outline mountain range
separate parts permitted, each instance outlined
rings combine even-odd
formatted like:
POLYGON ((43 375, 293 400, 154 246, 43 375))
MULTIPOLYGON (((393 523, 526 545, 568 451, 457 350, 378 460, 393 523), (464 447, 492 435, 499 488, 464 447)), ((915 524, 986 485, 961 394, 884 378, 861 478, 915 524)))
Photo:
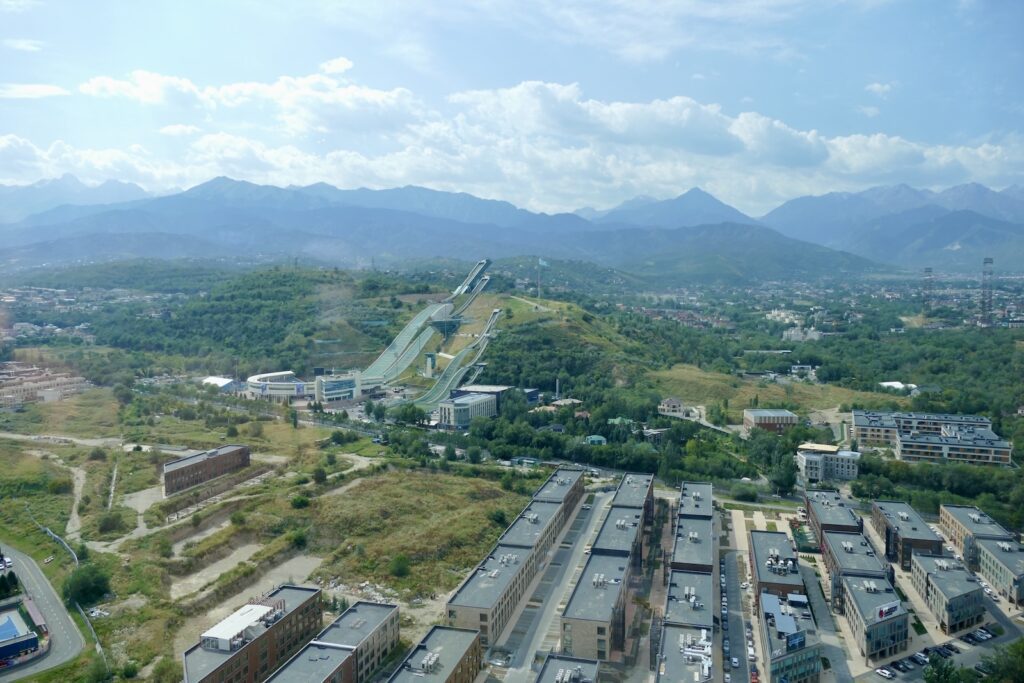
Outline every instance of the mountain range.
POLYGON ((280 188, 219 177, 182 192, 153 198, 136 185, 113 182, 91 188, 68 176, 22 187, 0 186, 0 215, 9 218, 0 228, 0 267, 17 268, 129 258, 184 257, 266 259, 296 257, 347 267, 395 263, 416 259, 542 256, 595 263, 663 284, 696 280, 748 281, 844 274, 932 265, 939 268, 977 270, 983 255, 997 255, 997 266, 1024 263, 1024 201, 1024 189, 1015 186, 999 193, 980 185, 961 185, 938 193, 900 185, 793 199, 760 218, 750 217, 698 188, 666 201, 641 196, 608 210, 582 209, 574 213, 550 214, 530 212, 506 202, 417 187, 341 190, 325 183, 280 188))

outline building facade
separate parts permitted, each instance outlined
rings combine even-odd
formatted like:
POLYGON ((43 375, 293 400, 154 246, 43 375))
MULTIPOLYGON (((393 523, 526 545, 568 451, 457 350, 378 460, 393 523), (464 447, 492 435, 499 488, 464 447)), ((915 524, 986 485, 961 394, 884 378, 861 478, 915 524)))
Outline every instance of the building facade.
POLYGON ((963 558, 969 568, 977 569, 979 561, 978 541, 984 539, 1008 541, 1012 540, 1012 534, 976 507, 941 504, 940 509, 940 525, 949 541, 963 558))
POLYGON ((479 417, 494 417, 497 413, 497 397, 493 394, 477 393, 463 395, 443 401, 438 405, 438 426, 442 428, 462 430, 467 429, 474 418, 479 417))
POLYGON ((361 375, 358 371, 335 375, 321 375, 316 377, 314 383, 314 400, 322 404, 328 404, 339 401, 356 401, 362 396, 361 375))
POLYGON ((791 594, 806 595, 804 585, 799 569, 799 560, 793 548, 792 542, 787 534, 780 532, 751 530, 748 536, 750 574, 755 580, 754 587, 756 596, 761 597, 767 593, 785 601, 791 594))
POLYGON ((871 579, 849 576, 842 579, 846 605, 845 614, 861 655, 869 660, 890 658, 907 649, 909 638, 909 616, 893 587, 884 579, 871 579))
POLYGON ((981 416, 949 414, 853 411, 852 437, 861 445, 893 449, 898 459, 914 462, 958 462, 970 464, 1010 465, 1012 444, 993 433, 990 419, 981 416))
POLYGON ((256 400, 266 400, 279 403, 290 403, 292 400, 314 398, 314 385, 296 377, 292 371, 282 371, 251 376, 247 379, 245 392, 248 398, 256 400))
POLYGON ((226 474, 237 471, 249 466, 250 462, 250 452, 248 446, 238 445, 226 445, 216 449, 174 460, 163 465, 164 495, 167 496, 194 487, 226 474))
POLYGON ((630 563, 617 556, 591 554, 567 603, 561 618, 561 652, 566 655, 604 661, 610 659, 613 652, 623 651, 625 639, 625 619, 627 587, 631 574, 630 563))
POLYGON ((799 477, 804 486, 813 485, 823 481, 846 481, 856 479, 858 472, 858 465, 861 453, 854 451, 842 450, 837 446, 821 444, 804 443, 797 449, 796 461, 799 472, 799 477))
POLYGON ((809 489, 805 493, 805 502, 809 524, 820 547, 822 543, 822 534, 827 531, 833 531, 859 533, 863 530, 863 521, 851 508, 846 506, 841 497, 837 491, 809 489))
POLYGON ((409 654, 394 674, 388 679, 388 683, 473 683, 483 667, 483 650, 478 631, 440 626, 434 626, 409 654))
POLYGON ((885 558, 898 564, 902 569, 910 571, 912 554, 941 555, 943 551, 943 542, 930 528, 915 510, 908 503, 897 501, 873 501, 871 522, 876 532, 883 538, 885 558))
POLYGON ((846 594, 843 579, 847 577, 857 577, 889 581, 893 579, 891 570, 884 566, 877 556, 875 550, 863 534, 833 531, 825 531, 820 545, 823 561, 830 580, 830 589, 832 607, 840 614, 845 613, 846 594))
POLYGON ((945 634, 952 634, 981 623, 985 616, 984 596, 982 588, 964 566, 951 558, 920 555, 913 556, 911 576, 913 587, 924 600, 945 634))
POLYGON ((822 648, 813 619, 805 604, 791 604, 785 599, 769 593, 759 594, 761 644, 769 674, 769 680, 773 682, 784 681, 791 683, 813 683, 820 680, 822 648))
POLYGON ((787 429, 798 424, 799 420, 798 416, 790 411, 782 409, 743 409, 743 425, 747 431, 758 428, 781 434, 787 429))
POLYGON ((994 591, 1012 604, 1019 606, 1024 605, 1024 545, 1014 541, 1004 541, 983 539, 977 541, 980 573, 994 591))
POLYGON ((183 654, 184 683, 259 683, 266 680, 278 667, 303 647, 322 629, 321 593, 320 588, 284 585, 242 607, 201 635, 200 642, 183 654))

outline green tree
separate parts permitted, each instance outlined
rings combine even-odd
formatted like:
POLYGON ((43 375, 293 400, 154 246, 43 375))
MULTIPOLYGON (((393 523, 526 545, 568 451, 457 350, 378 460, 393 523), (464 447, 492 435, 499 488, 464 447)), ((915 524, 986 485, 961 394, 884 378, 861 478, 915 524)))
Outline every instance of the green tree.
POLYGON ((389 573, 396 577, 400 578, 408 576, 411 570, 409 558, 405 554, 400 554, 391 559, 389 566, 389 573))
POLYGON ((75 568, 65 581, 63 588, 64 597, 69 602, 76 602, 82 604, 90 604, 98 600, 110 591, 109 576, 104 570, 93 564, 88 563, 75 568))
POLYGON ((793 459, 787 457, 779 461, 771 471, 769 475, 770 482, 780 495, 787 495, 791 493, 796 484, 797 479, 798 469, 793 459))
POLYGON ((951 659, 944 659, 936 653, 931 653, 928 664, 924 669, 923 674, 925 683, 961 683, 961 677, 957 667, 956 667, 951 659))
POLYGON ((467 448, 467 458, 469 462, 473 464, 477 464, 481 462, 482 456, 482 452, 479 446, 474 445, 467 448))
POLYGON ((1019 639, 1005 646, 997 646, 994 653, 983 660, 992 671, 988 679, 1000 683, 1016 683, 1024 680, 1024 639, 1019 639))
POLYGON ((381 422, 385 419, 386 415, 386 406, 382 403, 378 403, 374 408, 373 417, 377 422, 381 422))
POLYGON ((327 474, 323 467, 317 467, 313 470, 312 475, 313 481, 317 484, 322 484, 326 483, 327 479, 327 474))
POLYGON ((226 438, 234 438, 238 437, 239 433, 237 427, 234 425, 229 425, 226 430, 226 438))
POLYGON ((310 503, 309 499, 305 496, 299 495, 295 495, 291 500, 290 505, 295 509, 303 509, 308 507, 310 503))

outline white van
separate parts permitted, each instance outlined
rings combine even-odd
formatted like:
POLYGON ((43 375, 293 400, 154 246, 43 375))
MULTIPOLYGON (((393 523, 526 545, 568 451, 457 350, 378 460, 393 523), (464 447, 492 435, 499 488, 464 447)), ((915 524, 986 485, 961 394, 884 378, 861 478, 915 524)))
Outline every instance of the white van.
POLYGON ((756 655, 753 647, 748 647, 747 649, 748 657, 748 661, 753 662, 757 661, 756 660, 756 655))

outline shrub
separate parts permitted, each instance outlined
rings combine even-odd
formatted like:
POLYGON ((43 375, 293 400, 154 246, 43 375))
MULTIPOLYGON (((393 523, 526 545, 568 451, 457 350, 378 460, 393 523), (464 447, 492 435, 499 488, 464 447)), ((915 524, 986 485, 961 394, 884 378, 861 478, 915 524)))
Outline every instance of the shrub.
POLYGON ((306 496, 298 495, 291 498, 291 506, 295 509, 300 509, 307 508, 310 503, 309 499, 306 496))
POLYGON ((115 512, 108 512, 101 516, 98 523, 98 529, 101 534, 117 531, 123 528, 123 521, 121 515, 115 512))
POLYGON ((233 425, 227 426, 226 435, 229 438, 235 438, 239 435, 237 427, 233 425))
POLYGON ((410 572, 410 562, 407 556, 403 554, 393 557, 389 564, 389 572, 394 576, 400 578, 408 576, 410 572))
POLYGON ((122 671, 122 677, 126 679, 133 679, 137 676, 138 672, 138 665, 134 662, 128 662, 123 666, 122 671))
POLYGON ((54 479, 49 482, 47 486, 49 494, 70 494, 73 488, 73 484, 70 478, 61 478, 59 479, 54 479))
POLYGON ((66 580, 63 587, 63 593, 66 600, 85 604, 89 604, 98 600, 108 593, 110 588, 109 577, 105 571, 93 564, 89 563, 80 566, 72 571, 66 580))
POLYGON ((231 523, 235 526, 243 526, 246 521, 246 517, 242 511, 236 511, 231 514, 230 519, 231 523))
POLYGON ((305 530, 296 530, 290 533, 289 540, 291 545, 298 549, 302 549, 306 547, 307 543, 307 538, 305 530))
POLYGON ((494 509, 488 515, 489 519, 501 528, 508 526, 507 516, 502 509, 494 509))
POLYGON ((92 461, 104 461, 107 459, 107 455, 105 451, 100 447, 96 447, 91 450, 87 458, 92 461))
POLYGON ((313 481, 318 484, 322 484, 326 483, 327 479, 327 473, 322 467, 318 467, 313 470, 312 475, 313 481))

